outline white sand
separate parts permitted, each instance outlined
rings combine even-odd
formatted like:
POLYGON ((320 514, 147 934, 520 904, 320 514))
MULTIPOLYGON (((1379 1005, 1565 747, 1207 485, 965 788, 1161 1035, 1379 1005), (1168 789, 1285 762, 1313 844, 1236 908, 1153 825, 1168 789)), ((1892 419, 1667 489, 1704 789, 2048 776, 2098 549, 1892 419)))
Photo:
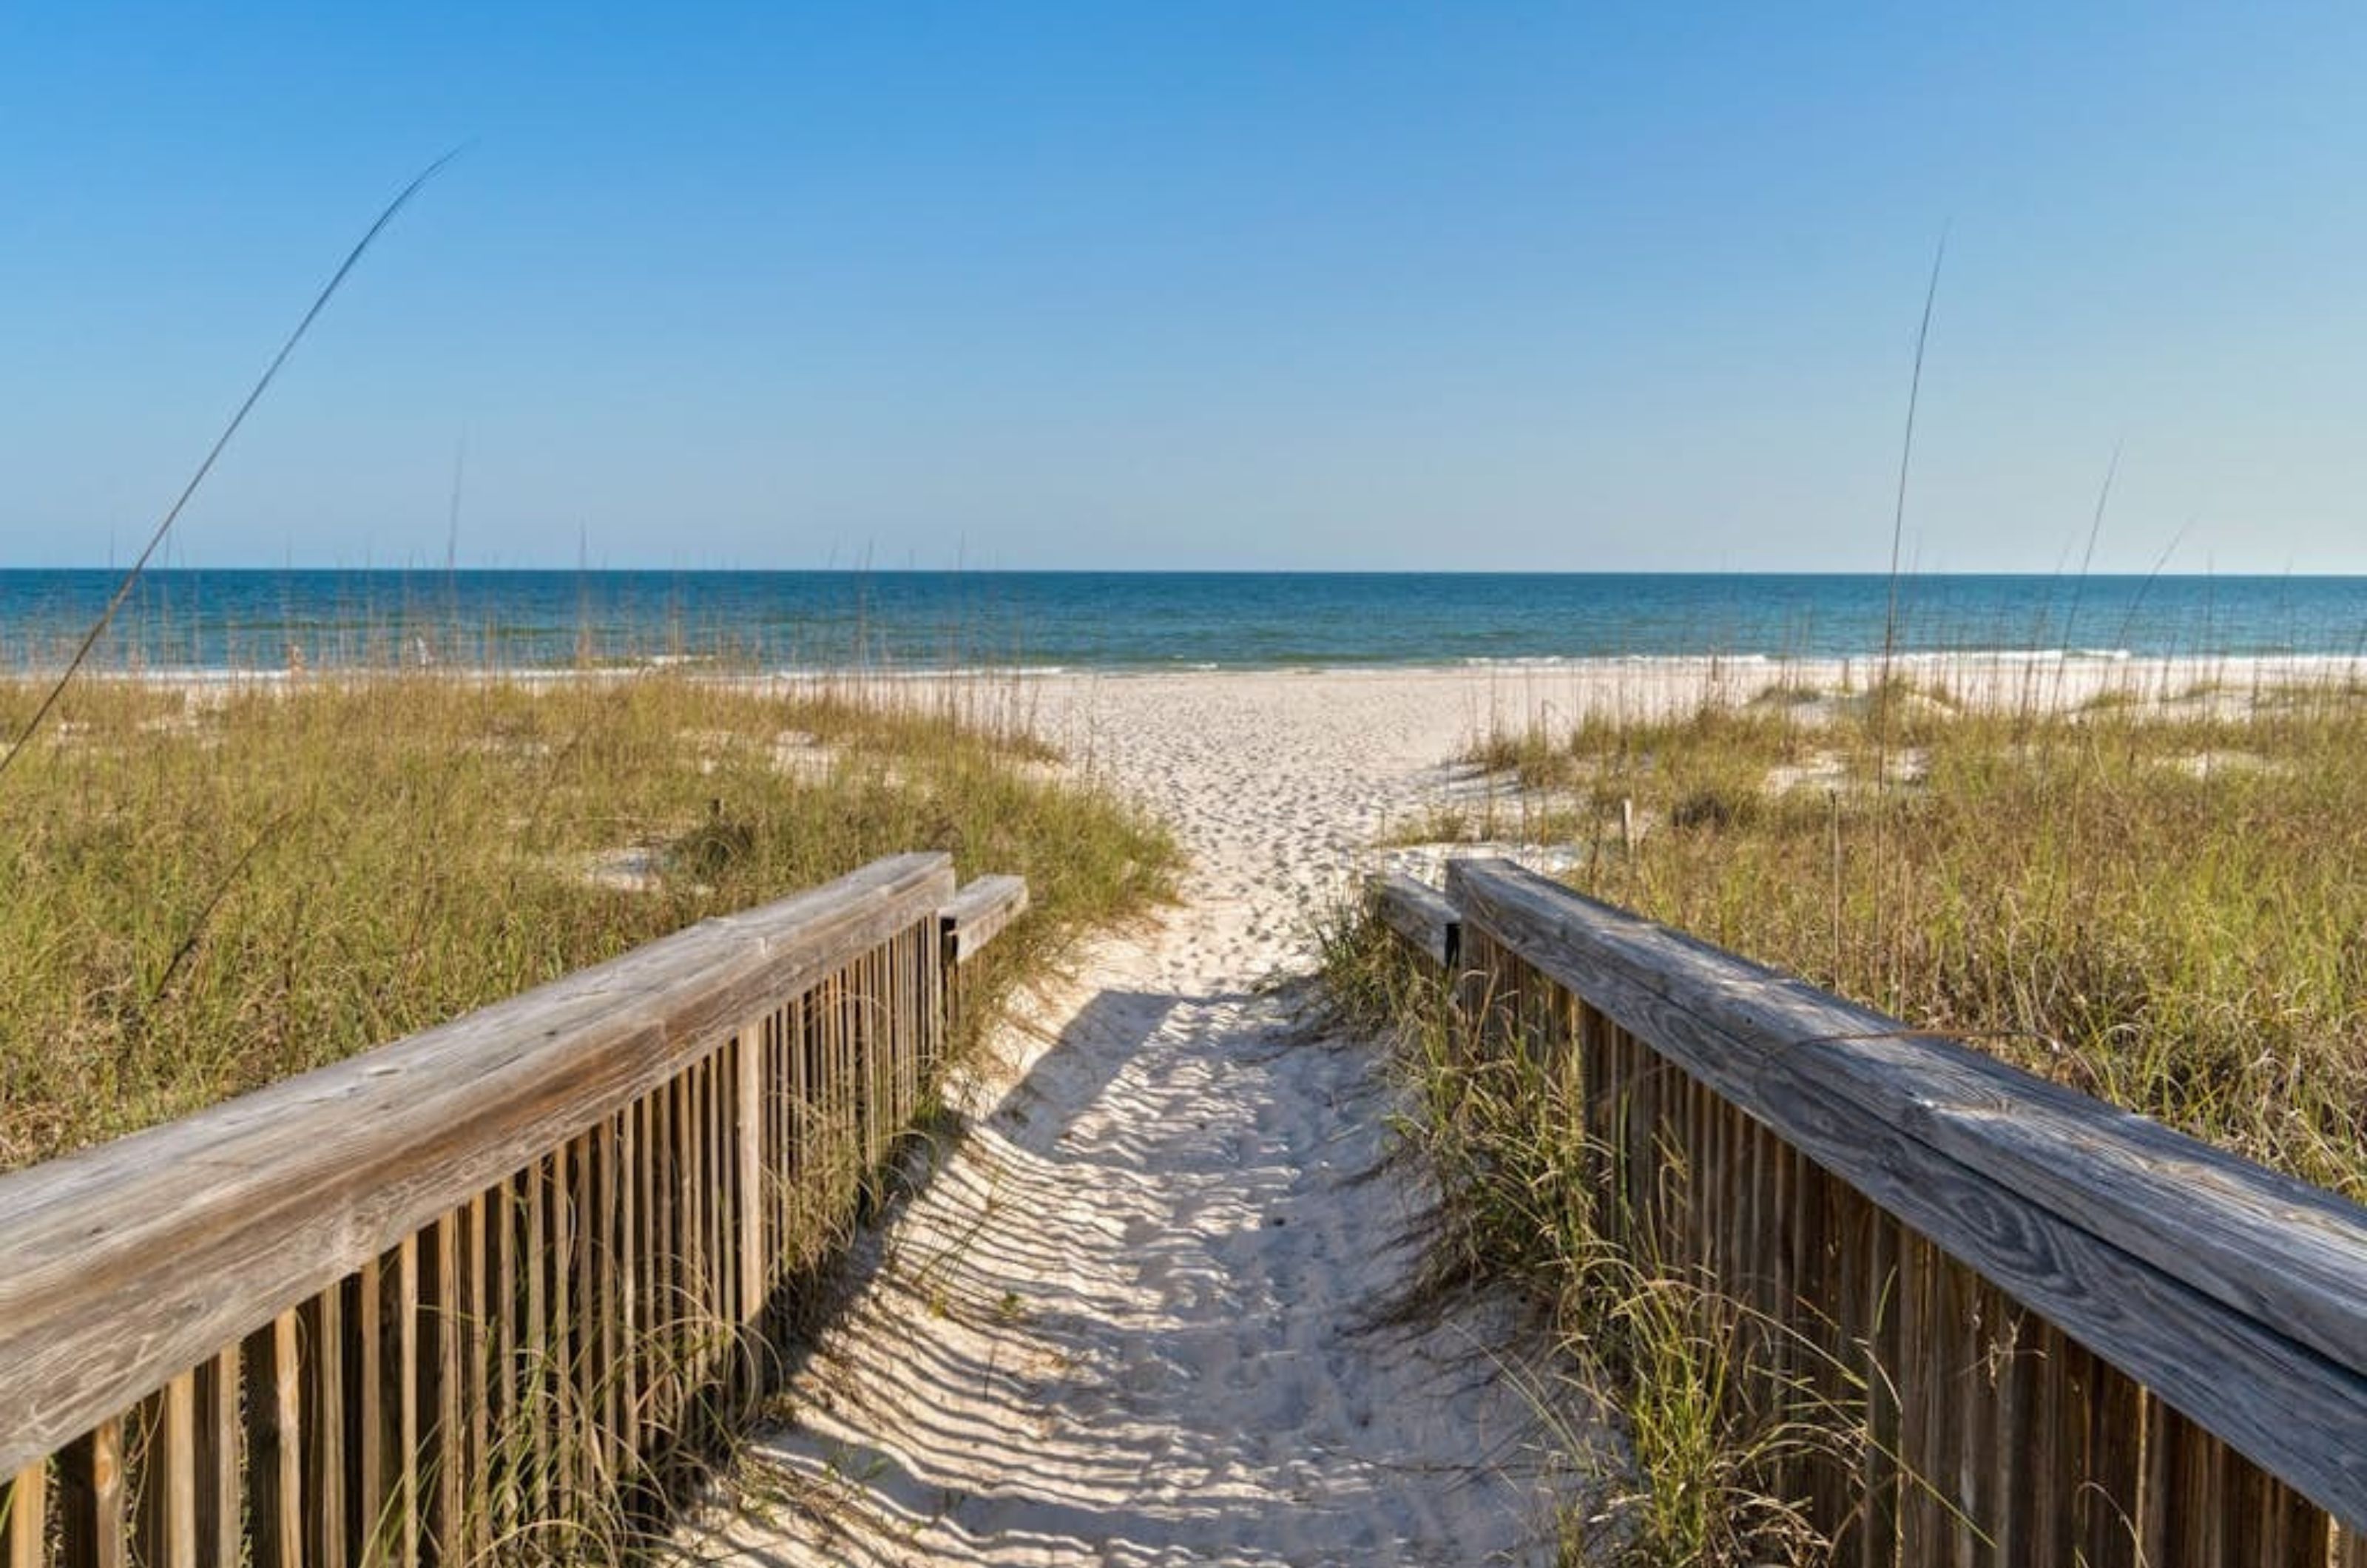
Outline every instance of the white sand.
MULTIPOLYGON (((1565 1392, 1551 1430, 1537 1418, 1535 1338, 1508 1302, 1476 1303, 1421 1330, 1365 1327, 1412 1279, 1426 1192, 1416 1170, 1382 1162, 1392 1106, 1375 1043, 1315 1035, 1272 980, 1312 967, 1308 918, 1379 860, 1376 834, 1475 785, 1442 761, 1492 726, 1564 725, 1589 708, 1636 715, 1754 697, 1777 679, 1837 693, 1841 669, 1660 660, 1649 666, 1050 678, 1014 694, 1043 734, 1177 824, 1195 860, 1184 906, 1153 930, 1094 945, 1075 981, 999 1042, 1003 1062, 962 1089, 972 1132, 885 1235, 866 1243, 868 1279, 792 1387, 796 1422, 761 1437, 750 1467, 750 1510, 703 1547, 772 1562, 1065 1563, 1456 1563, 1550 1562, 1552 1493, 1579 1484, 1550 1457, 1575 1438, 1602 1471, 1610 1444, 1565 1392)), ((2103 664, 2034 672, 2021 660, 1943 671, 1961 698, 2071 705, 2124 685, 2172 704, 2216 700, 2191 688, 2228 669, 2103 664)))
POLYGON ((1412 1280, 1426 1192, 1411 1168, 1382 1166, 1391 1107, 1373 1043, 1318 1035, 1274 977, 1310 967, 1309 914, 1347 886, 1386 817, 1410 813, 1444 777, 1438 766, 1485 719, 1491 682, 1463 675, 1205 675, 1052 680, 1033 694, 1043 732, 1173 820, 1195 860, 1184 905, 1153 930, 1096 944, 1035 1032, 1008 1032, 1002 1068, 966 1089, 973 1132, 869 1253, 874 1271, 793 1387, 798 1421, 758 1440, 752 1515, 708 1547, 782 1562, 1255 1564, 1550 1562, 1550 1432, 1533 1409, 1537 1336, 1508 1303, 1475 1303, 1421 1330, 1368 1325, 1412 1280))

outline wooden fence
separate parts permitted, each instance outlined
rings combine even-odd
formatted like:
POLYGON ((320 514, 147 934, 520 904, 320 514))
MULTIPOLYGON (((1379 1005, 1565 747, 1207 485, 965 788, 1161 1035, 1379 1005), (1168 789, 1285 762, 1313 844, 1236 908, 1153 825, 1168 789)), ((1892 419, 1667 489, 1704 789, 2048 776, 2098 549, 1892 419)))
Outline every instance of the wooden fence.
POLYGON ((1625 1256, 1697 1280, 1761 1332, 1738 1401, 1786 1391, 1859 1424, 1853 1460, 1804 1454, 1773 1479, 1860 1565, 2367 1565, 2367 1210, 1497 861, 1451 864, 1445 896, 1399 876, 1377 885, 1378 911, 1412 948, 1453 973, 1468 1050, 1527 1052, 1585 1124, 1596 1228, 1625 1256))
POLYGON ((851 1215, 861 1181, 912 1116, 939 1061, 951 969, 1025 901, 1017 879, 994 878, 958 899, 947 857, 916 853, 885 860, 820 890, 698 926, 462 1019, 154 1130, 0 1179, 0 1568, 338 1568, 580 1557, 654 1520, 682 1462, 762 1385, 782 1287, 851 1215))

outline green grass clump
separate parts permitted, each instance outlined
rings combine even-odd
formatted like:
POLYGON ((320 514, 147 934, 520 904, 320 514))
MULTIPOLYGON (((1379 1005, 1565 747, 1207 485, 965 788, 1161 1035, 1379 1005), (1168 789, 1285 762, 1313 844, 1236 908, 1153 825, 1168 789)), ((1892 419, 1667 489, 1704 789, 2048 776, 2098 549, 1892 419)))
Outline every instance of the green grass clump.
MULTIPOLYGON (((1103 793, 1058 775, 1039 743, 965 723, 960 694, 938 689, 883 704, 819 688, 789 695, 675 673, 528 683, 420 674, 214 691, 117 682, 79 683, 0 782, 0 1168, 17 1167, 153 1123, 459 1015, 711 915, 776 898, 900 850, 948 850, 964 877, 991 870, 1027 876, 1036 914, 1012 933, 1014 949, 1035 950, 1165 894, 1178 853, 1164 831, 1103 793)), ((41 693, 0 685, 0 750, 18 742, 41 693)))

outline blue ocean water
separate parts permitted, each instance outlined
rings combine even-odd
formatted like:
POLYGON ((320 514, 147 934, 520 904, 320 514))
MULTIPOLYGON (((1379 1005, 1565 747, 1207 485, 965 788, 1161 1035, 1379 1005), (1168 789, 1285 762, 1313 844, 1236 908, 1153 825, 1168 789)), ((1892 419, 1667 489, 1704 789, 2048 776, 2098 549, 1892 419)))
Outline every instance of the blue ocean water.
MULTIPOLYGON (((1894 586, 1878 575, 572 571, 174 570, 144 575, 96 655, 101 667, 151 669, 330 668, 425 662, 513 669, 697 658, 753 668, 1142 668, 1316 667, 1699 656, 1860 657, 1881 649, 1894 586)), ((2367 651, 2367 578, 1934 576, 1898 581, 1897 647, 1909 652, 2014 651, 2070 657, 2315 655, 2353 659, 2367 651)), ((64 660, 98 615, 119 579, 101 570, 0 570, 0 667, 53 667, 64 660)))

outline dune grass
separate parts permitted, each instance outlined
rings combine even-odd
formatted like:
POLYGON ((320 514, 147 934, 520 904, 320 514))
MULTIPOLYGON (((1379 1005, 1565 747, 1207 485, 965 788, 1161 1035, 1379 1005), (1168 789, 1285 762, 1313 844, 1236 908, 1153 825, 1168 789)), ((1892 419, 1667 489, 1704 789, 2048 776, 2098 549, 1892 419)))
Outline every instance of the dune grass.
MULTIPOLYGON (((20 1166, 172 1117, 462 1013, 697 920, 820 883, 886 852, 949 850, 962 875, 1013 871, 1029 878, 1036 912, 1012 937, 1032 950, 1138 908, 1167 891, 1177 852, 1161 828, 1051 767, 1043 747, 970 716, 993 705, 960 685, 801 689, 786 696, 724 681, 661 672, 527 682, 416 674, 212 688, 109 681, 78 682, 0 784, 0 1169, 20 1166)), ((0 685, 0 748, 17 741, 42 691, 0 685)))
MULTIPOLYGON (((1960 709, 1942 688, 1895 682, 1871 694, 1831 695, 1795 685, 1666 719, 1588 718, 1568 728, 1488 734, 1468 759, 1517 791, 1511 802, 1422 822, 1481 837, 1551 821, 1580 887, 2339 1192, 2367 1201, 2367 697, 2351 683, 2247 694, 2235 704, 2204 688, 2079 705, 1960 709)), ((1772 1373, 1766 1325, 1704 1280, 1614 1251, 1597 1224, 1579 1119, 1525 1053, 1478 1049, 1437 976, 1421 973, 1371 919, 1350 914, 1326 933, 1326 972, 1336 997, 1364 1019, 1394 1021, 1412 1110, 1404 1125, 1445 1196, 1432 1266, 1444 1280, 1516 1280, 1550 1306, 1582 1384, 1567 1404, 1618 1411, 1626 1467, 1604 1466, 1596 1491, 1560 1520, 1564 1561, 1706 1565, 1825 1562, 1830 1551, 1774 1477, 1806 1455, 1842 1462, 1868 1438, 1863 1413, 1772 1373)))
POLYGON ((1474 755, 1578 814, 1578 886, 2073 1086, 2357 1199, 2367 1199, 2367 703, 2347 687, 2264 693, 2245 716, 2167 715, 2146 703, 2090 704, 2077 712, 1956 710, 1925 692, 1808 713, 1790 701, 1703 710, 1679 719, 1489 737, 1474 755), (1637 829, 1622 844, 1622 802, 1637 829))
POLYGON ((1772 1479, 1780 1467, 1820 1456, 1847 1465, 1864 1427, 1805 1380, 1777 1382, 1755 1374, 1771 1334, 1783 1332, 1697 1275, 1619 1250, 1607 1237, 1591 1173, 1603 1168, 1605 1152, 1590 1147, 1571 1081, 1532 1053, 1489 1043, 1476 1018, 1451 1007, 1448 977, 1411 956, 1367 910, 1340 909, 1318 930, 1331 997, 1359 1024, 1387 1030, 1407 1100, 1398 1130, 1437 1180, 1441 1199, 1414 1303, 1511 1282, 1542 1304, 1562 1353, 1526 1392, 1560 1461, 1580 1476, 1552 1523, 1557 1562, 1625 1568, 1726 1568, 1825 1562, 1831 1544, 1772 1479), (1612 1415, 1618 1443, 1604 1443, 1597 1413, 1612 1415))

